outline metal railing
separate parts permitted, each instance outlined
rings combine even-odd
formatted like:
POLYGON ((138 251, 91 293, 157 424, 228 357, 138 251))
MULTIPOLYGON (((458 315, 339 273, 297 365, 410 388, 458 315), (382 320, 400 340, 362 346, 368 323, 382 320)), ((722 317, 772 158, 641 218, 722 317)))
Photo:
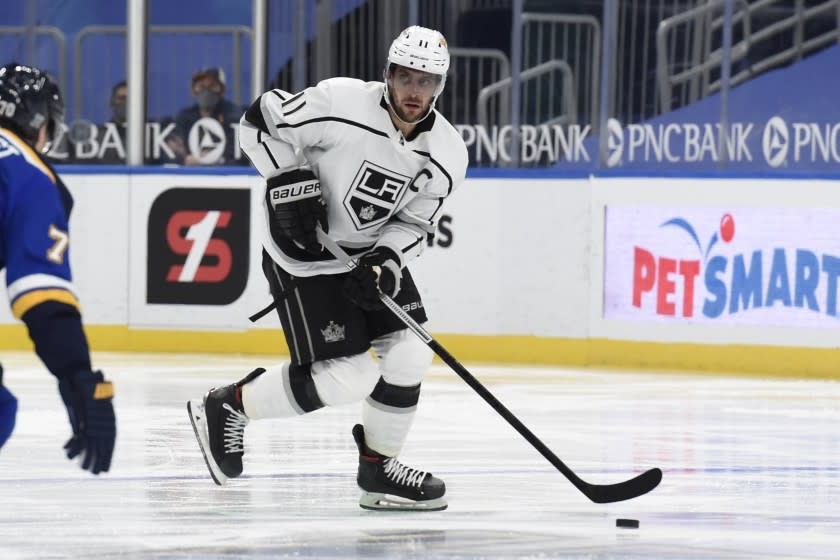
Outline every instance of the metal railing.
MULTIPOLYGON (((574 123, 595 124, 598 120, 598 103, 600 72, 601 24, 595 17, 587 15, 530 13, 522 13, 522 40, 523 80, 529 68, 545 68, 542 64, 551 61, 564 61, 562 73, 571 72, 571 79, 564 77, 563 85, 564 91, 571 85, 575 92, 576 107, 569 116, 574 123)), ((532 124, 542 124, 551 117, 540 113, 547 105, 542 96, 553 96, 556 89, 553 72, 540 72, 535 76, 546 75, 547 83, 533 83, 527 88, 523 87, 521 114, 531 116, 532 124)), ((568 109, 568 96, 564 95, 564 103, 568 109)), ((529 74, 529 80, 535 75, 529 74)))
MULTIPOLYGON (((66 39, 62 31, 55 27, 51 26, 36 26, 33 33, 37 36, 45 36, 51 38, 55 41, 57 54, 56 58, 58 65, 58 74, 57 79, 62 92, 66 92, 67 72, 66 39)), ((23 42, 27 32, 27 27, 23 26, 0 26, 0 35, 14 36, 18 34, 23 42)), ((28 62, 21 59, 19 62, 28 62)))
MULTIPOLYGON (((229 35, 231 39, 230 71, 227 76, 227 90, 231 92, 230 99, 234 104, 243 105, 243 72, 242 57, 249 52, 242 44, 244 38, 251 39, 251 29, 245 26, 185 25, 152 25, 147 28, 150 35, 164 36, 174 34, 199 36, 216 35, 229 35)), ((125 26, 89 26, 80 30, 75 39, 73 63, 74 70, 73 83, 73 97, 74 117, 79 118, 82 114, 82 89, 88 69, 84 64, 83 47, 85 41, 95 36, 111 35, 124 36, 126 32, 125 26)), ((149 61, 149 67, 154 68, 158 65, 169 67, 178 62, 177 57, 164 61, 149 61)), ((222 60, 206 61, 205 66, 226 66, 222 60)), ((197 66, 184 69, 186 81, 198 68, 197 66)), ((124 47, 118 56, 124 57, 124 47)), ((160 95, 171 95, 170 91, 160 95)), ((111 85, 117 80, 113 78, 111 85)), ((172 57, 172 53, 167 53, 172 57)))
MULTIPOLYGON (((457 21, 463 13, 480 8, 510 7, 510 0, 369 0, 336 18, 336 0, 318 0, 313 8, 314 32, 312 37, 303 42, 303 52, 297 52, 278 38, 269 43, 268 79, 274 86, 293 91, 331 77, 343 76, 366 80, 381 80, 388 47, 399 32, 413 22, 442 31, 451 48, 458 46, 457 21), (305 68, 303 84, 296 84, 294 78, 296 66, 305 68)), ((287 37, 294 34, 296 44, 300 30, 292 25, 298 15, 294 4, 286 0, 271 0, 269 4, 269 21, 276 36, 287 37)))
MULTIPOLYGON (((381 80, 388 48, 392 39, 406 26, 409 11, 406 3, 392 0, 377 0, 365 3, 337 20, 333 19, 333 0, 323 0, 316 5, 314 15, 316 32, 303 55, 294 52, 282 65, 280 70, 269 74, 273 86, 291 92, 331 77, 343 76, 366 80, 381 80), (304 64, 306 78, 302 84, 296 84, 295 73, 304 64), (365 33, 365 29, 377 29, 378 33, 365 33)), ((495 49, 459 48, 450 40, 451 64, 446 87, 436 106, 451 122, 464 123, 476 118, 476 102, 479 91, 489 84, 510 76, 510 61, 502 51, 495 49)), ((420 14, 425 24, 436 28, 438 21, 477 5, 476 0, 434 1, 421 4, 420 14)), ((276 6, 289 21, 296 14, 290 5, 276 6)), ((452 29, 454 34, 454 26, 450 25, 439 29, 452 29)), ((507 103, 506 95, 499 102, 507 103)), ((288 21, 277 23, 287 26, 288 21)))
MULTIPOLYGON (((527 69, 521 73, 521 81, 523 85, 542 76, 558 71, 563 75, 561 100, 564 110, 558 114, 550 115, 547 111, 537 123, 547 125, 556 124, 561 125, 577 123, 577 102, 574 83, 574 73, 566 61, 552 60, 527 69)), ((489 107, 492 96, 508 91, 512 86, 512 78, 508 77, 482 89, 478 97, 478 124, 486 129, 494 125, 504 126, 510 122, 509 110, 505 104, 499 103, 500 111, 491 122, 489 107)))
MULTIPOLYGON (((284 71, 292 91, 291 77, 301 83, 301 67, 306 86, 333 75, 380 81, 388 43, 410 20, 443 30, 450 41, 451 71, 438 107, 452 123, 489 126, 511 124, 512 84, 521 79, 520 110, 515 114, 522 124, 571 123, 590 125, 596 133, 600 117, 600 91, 603 86, 607 112, 627 124, 644 120, 718 92, 723 58, 727 54, 732 65, 730 84, 734 86, 768 70, 799 59, 816 50, 840 41, 840 0, 734 0, 732 50, 722 52, 723 0, 623 0, 616 2, 615 69, 609 82, 601 85, 602 14, 589 2, 586 13, 522 13, 521 35, 522 75, 512 78, 511 62, 502 50, 460 48, 457 33, 472 29, 466 19, 470 11, 487 7, 502 13, 511 0, 367 0, 337 17, 338 0, 299 1, 275 0, 278 6, 316 10, 301 20, 299 11, 284 12, 282 33, 297 33, 300 21, 314 21, 309 38, 301 34, 276 61, 296 72, 284 71)), ((251 40, 251 29, 243 26, 150 26, 150 38, 158 39, 150 50, 148 106, 189 98, 188 79, 199 65, 186 66, 195 59, 227 69, 229 99, 240 106, 257 92, 250 92, 247 41, 251 40)), ((81 29, 70 47, 61 31, 53 27, 0 27, 0 35, 10 36, 13 49, 17 38, 37 33, 47 63, 55 65, 62 89, 72 88, 68 100, 76 119, 86 110, 104 111, 106 92, 91 88, 108 88, 124 77, 124 26, 94 26, 81 29), (45 56, 44 40, 50 41, 45 56)), ((541 4, 552 11, 579 5, 546 1, 541 4)), ((276 66, 269 68, 269 78, 276 76, 276 66)))
MULTIPOLYGON (((722 13, 726 0, 714 0, 694 8, 660 22, 657 32, 657 81, 659 92, 660 112, 668 112, 672 107, 673 88, 687 84, 683 91, 682 104, 695 101, 709 92, 711 70, 720 67, 724 54, 722 48, 712 49, 713 36, 722 29, 723 23, 722 13), (682 46, 686 52, 681 63, 676 63, 670 53, 676 52, 679 32, 682 31, 682 46)), ((737 63, 748 54, 751 30, 750 12, 746 9, 746 0, 737 0, 732 22, 733 26, 741 25, 743 39, 732 47, 730 57, 731 63, 737 63)))
MULTIPOLYGON (((740 37, 733 42, 730 57, 734 69, 729 83, 734 86, 777 66, 799 60, 806 54, 834 42, 840 42, 840 0, 825 0, 806 9, 804 0, 795 0, 792 12, 778 0, 736 0, 733 13, 733 27, 740 25, 740 37), (825 22, 827 16, 834 19, 833 27, 806 37, 806 27, 820 18, 825 22), (756 48, 764 42, 765 49, 756 48), (785 48, 778 43, 789 43, 785 48)), ((659 96, 659 111, 663 113, 703 98, 720 89, 720 69, 724 54, 720 45, 724 0, 713 0, 703 5, 663 20, 657 29, 657 72, 656 79, 659 96), (681 46, 683 57, 677 55, 681 46), (676 100, 674 93, 676 87, 678 94, 676 100), (682 32, 682 40, 677 39, 682 32)))
MULTIPOLYGON (((468 49, 452 47, 450 51, 451 58, 450 69, 445 90, 438 103, 438 108, 452 123, 474 123, 478 115, 480 93, 486 89, 489 84, 498 83, 502 80, 511 78, 510 61, 503 52, 495 49, 468 49)), ((505 111, 509 106, 509 96, 506 89, 499 97, 498 104, 489 109, 498 111, 502 107, 505 111)))
POLYGON ((516 81, 512 77, 503 78, 482 88, 477 99, 478 125, 487 129, 496 126, 504 126, 513 122, 509 100, 512 89, 517 81, 521 90, 520 105, 512 110, 517 111, 522 124, 567 126, 573 124, 597 125, 598 120, 601 49, 601 24, 594 16, 582 14, 522 13, 522 47, 514 50, 514 56, 521 56, 523 70, 516 81))
MULTIPOLYGON (((747 71, 737 74, 732 78, 738 83, 748 78, 785 62, 793 60, 799 60, 806 54, 834 42, 840 42, 840 0, 828 0, 821 4, 806 9, 803 0, 797 0, 793 14, 753 33, 751 39, 752 44, 758 43, 775 35, 788 31, 792 31, 794 36, 793 44, 788 48, 753 63, 747 71), (824 14, 834 14, 835 28, 811 38, 805 38, 805 26, 816 18, 824 14)), ((750 12, 754 13, 763 8, 768 7, 778 0, 761 0, 749 5, 750 12)))

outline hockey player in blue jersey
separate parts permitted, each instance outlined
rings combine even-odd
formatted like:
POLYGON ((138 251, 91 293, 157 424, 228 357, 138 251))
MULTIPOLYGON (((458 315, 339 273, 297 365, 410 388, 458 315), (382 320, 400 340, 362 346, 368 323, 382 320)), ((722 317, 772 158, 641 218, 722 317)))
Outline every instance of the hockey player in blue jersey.
MULTIPOLYGON (((100 371, 92 371, 88 345, 81 321, 80 306, 72 282, 69 260, 68 221, 73 202, 69 192, 55 172, 40 155, 47 151, 63 119, 64 107, 59 88, 48 75, 37 68, 10 63, 0 69, 0 269, 5 268, 8 298, 14 315, 25 323, 38 356, 57 379, 59 391, 68 413, 73 434, 64 447, 68 458, 80 457, 82 468, 96 474, 109 470, 116 436, 115 417, 112 402, 113 388, 100 371)), ((6 442, 14 427, 17 405, 15 397, 4 385, 0 368, 0 447, 6 442)))

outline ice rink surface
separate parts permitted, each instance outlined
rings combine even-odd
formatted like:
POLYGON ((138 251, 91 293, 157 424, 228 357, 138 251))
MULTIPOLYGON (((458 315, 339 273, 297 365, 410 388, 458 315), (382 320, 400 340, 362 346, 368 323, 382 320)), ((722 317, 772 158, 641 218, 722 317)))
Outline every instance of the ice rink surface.
POLYGON ((114 558, 145 559, 286 558, 365 559, 432 558, 728 559, 839 558, 840 549, 840 383, 658 373, 465 365, 569 466, 590 483, 616 483, 657 465, 665 471, 662 484, 650 494, 628 502, 600 506, 590 502, 446 366, 436 366, 426 381, 415 425, 401 458, 405 463, 432 471, 447 482, 448 511, 384 513, 359 509, 355 477, 357 453, 349 430, 360 419, 359 405, 324 410, 296 419, 253 421, 246 431, 245 475, 223 487, 213 485, 196 444, 184 404, 214 385, 233 382, 255 367, 281 361, 276 357, 94 353, 94 362, 115 382, 118 438, 112 472, 95 478, 62 457, 69 426, 52 377, 30 353, 0 352, 7 385, 21 400, 16 433, 0 453, 0 555, 1 559, 114 558), (640 529, 616 528, 618 517, 640 519, 640 529))

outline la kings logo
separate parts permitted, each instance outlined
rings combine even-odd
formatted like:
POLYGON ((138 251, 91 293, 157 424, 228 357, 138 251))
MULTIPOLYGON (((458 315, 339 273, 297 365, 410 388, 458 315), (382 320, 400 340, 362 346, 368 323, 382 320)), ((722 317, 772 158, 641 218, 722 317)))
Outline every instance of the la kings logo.
POLYGON ((407 185, 411 182, 411 178, 381 167, 368 161, 363 161, 344 200, 344 206, 352 218, 357 229, 362 230, 380 225, 387 220, 403 196, 407 185))

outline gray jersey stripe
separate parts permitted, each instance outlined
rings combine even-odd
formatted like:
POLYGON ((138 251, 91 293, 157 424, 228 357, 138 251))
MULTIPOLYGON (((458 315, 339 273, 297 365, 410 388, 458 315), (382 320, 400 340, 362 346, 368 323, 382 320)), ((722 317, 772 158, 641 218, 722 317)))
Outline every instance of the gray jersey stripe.
POLYGON ((295 296, 298 306, 306 335, 309 348, 310 356, 310 360, 314 358, 314 350, 311 338, 310 327, 309 329, 308 323, 300 297, 299 292, 295 287, 295 296))
MULTIPOLYGON (((293 319, 288 301, 288 298, 284 298, 284 304, 288 318, 289 316, 289 322, 294 349, 295 356, 300 360, 300 353, 293 319)), ((277 270, 277 264, 272 262, 272 271, 274 274, 282 291, 286 291, 281 278, 277 270)))

